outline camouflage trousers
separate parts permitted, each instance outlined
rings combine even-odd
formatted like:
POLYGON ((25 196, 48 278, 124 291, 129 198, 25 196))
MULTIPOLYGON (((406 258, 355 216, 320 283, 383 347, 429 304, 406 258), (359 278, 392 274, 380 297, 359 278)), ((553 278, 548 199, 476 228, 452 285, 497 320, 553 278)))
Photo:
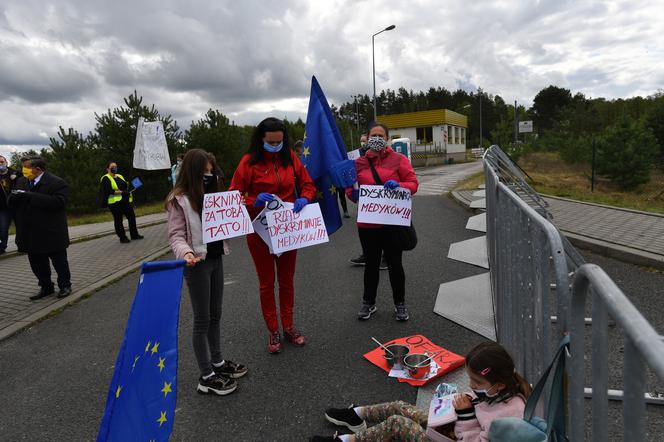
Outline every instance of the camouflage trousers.
POLYGON ((367 424, 377 424, 355 435, 357 442, 382 441, 403 441, 414 442, 429 441, 430 439, 426 436, 425 431, 428 416, 426 412, 421 410, 414 406, 401 401, 386 403, 362 407, 361 417, 367 421, 367 424))

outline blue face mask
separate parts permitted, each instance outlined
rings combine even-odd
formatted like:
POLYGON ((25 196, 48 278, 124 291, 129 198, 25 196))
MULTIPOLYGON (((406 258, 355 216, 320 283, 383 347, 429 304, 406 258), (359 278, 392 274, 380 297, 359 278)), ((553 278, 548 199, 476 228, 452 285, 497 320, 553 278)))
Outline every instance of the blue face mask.
POLYGON ((274 146, 266 142, 264 142, 264 149, 268 152, 274 153, 278 152, 282 149, 283 145, 283 142, 280 143, 276 146, 274 146))

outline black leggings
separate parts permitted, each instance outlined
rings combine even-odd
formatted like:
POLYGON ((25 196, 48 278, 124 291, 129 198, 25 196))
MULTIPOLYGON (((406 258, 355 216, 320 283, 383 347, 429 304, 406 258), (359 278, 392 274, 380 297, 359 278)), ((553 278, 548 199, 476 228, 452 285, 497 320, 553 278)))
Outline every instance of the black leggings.
POLYGON ((113 216, 115 231, 120 239, 126 238, 126 235, 123 224, 123 215, 127 218, 130 234, 132 238, 136 238, 139 235, 136 224, 136 220, 133 208, 129 202, 123 201, 117 202, 108 206, 113 216))
POLYGON ((347 207, 347 203, 344 190, 342 189, 337 189, 337 192, 339 200, 343 209, 344 213, 347 213, 348 211, 347 207))
POLYGON ((405 299, 405 275, 402 263, 402 251, 394 247, 394 239, 389 229, 385 227, 379 228, 358 228, 360 239, 366 260, 364 272, 364 290, 363 299, 366 304, 374 304, 376 299, 379 278, 381 254, 383 251, 387 263, 390 282, 392 288, 394 304, 403 303, 405 299))

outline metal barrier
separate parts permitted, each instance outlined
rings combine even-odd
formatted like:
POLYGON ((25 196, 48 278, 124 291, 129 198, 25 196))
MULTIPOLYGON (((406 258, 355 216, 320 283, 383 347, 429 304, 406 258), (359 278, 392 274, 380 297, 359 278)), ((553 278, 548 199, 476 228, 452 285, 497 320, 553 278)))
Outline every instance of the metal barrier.
POLYGON ((571 329, 571 362, 568 373, 570 382, 569 397, 571 424, 570 441, 580 441, 584 439, 585 431, 584 420, 584 396, 585 362, 584 339, 585 335, 584 316, 588 293, 592 295, 592 440, 603 441, 609 440, 608 429, 608 366, 607 355, 609 351, 608 334, 608 317, 610 316, 623 331, 625 339, 624 350, 623 437, 625 441, 645 441, 645 419, 646 403, 644 395, 646 379, 646 366, 652 369, 659 380, 664 381, 664 343, 658 334, 605 272, 598 266, 591 264, 585 264, 577 270, 574 279, 570 321, 571 329))
POLYGON ((531 195, 528 202, 540 208, 544 208, 543 200, 525 182, 512 162, 508 160, 498 146, 492 146, 484 155, 486 186, 487 246, 498 343, 505 346, 514 357, 517 369, 531 382, 539 378, 551 359, 553 342, 557 341, 557 336, 566 329, 567 309, 570 297, 567 260, 560 233, 548 220, 516 194, 512 188, 515 183, 525 192, 531 195), (552 314, 560 318, 554 326, 551 322, 552 314), (558 327, 558 333, 554 334, 554 327, 558 327))

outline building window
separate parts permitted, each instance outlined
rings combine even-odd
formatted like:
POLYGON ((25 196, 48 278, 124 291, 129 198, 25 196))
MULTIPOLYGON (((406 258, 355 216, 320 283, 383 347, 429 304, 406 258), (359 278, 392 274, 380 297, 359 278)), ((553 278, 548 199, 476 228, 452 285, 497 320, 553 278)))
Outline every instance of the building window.
POLYGON ((433 140, 433 127, 429 126, 430 127, 420 127, 416 128, 416 137, 418 141, 418 142, 425 143, 431 143, 433 140))
POLYGON ((447 129, 448 133, 447 142, 451 144, 453 143, 453 126, 449 126, 448 124, 447 129))
POLYGON ((465 144, 466 142, 466 130, 465 128, 461 128, 461 144, 465 144))
POLYGON ((458 127, 454 127, 454 144, 459 144, 459 136, 460 128, 458 127))

